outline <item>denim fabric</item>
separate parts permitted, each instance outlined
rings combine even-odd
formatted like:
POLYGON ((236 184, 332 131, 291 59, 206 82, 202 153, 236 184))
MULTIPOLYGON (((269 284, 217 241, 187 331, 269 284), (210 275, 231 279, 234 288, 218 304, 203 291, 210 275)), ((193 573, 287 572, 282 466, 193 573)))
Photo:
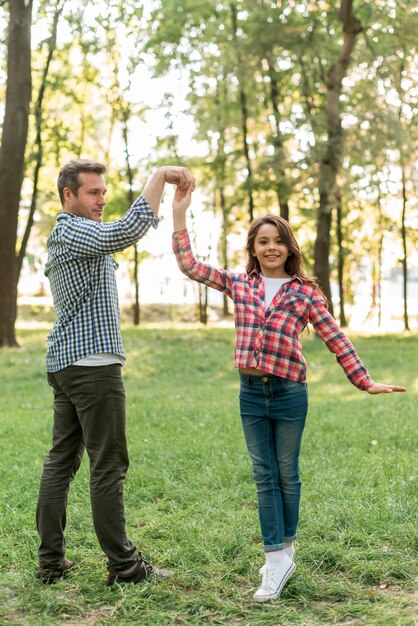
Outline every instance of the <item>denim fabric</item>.
POLYGON ((259 516, 265 552, 283 549, 286 541, 295 540, 299 514, 301 484, 299 472, 299 458, 302 438, 308 407, 308 393, 306 383, 295 382, 275 376, 256 376, 240 374, 240 411, 245 438, 252 465, 253 475, 257 491, 259 516))
POLYGON ((126 535, 123 493, 123 483, 129 464, 125 430, 125 390, 119 365, 101 366, 70 366, 58 372, 48 374, 48 381, 54 392, 53 445, 45 460, 40 487, 36 516, 38 531, 40 535, 39 561, 52 567, 61 564, 66 548, 65 536, 67 501, 69 486, 79 468, 85 447, 90 460, 90 493, 94 526, 100 544, 108 559, 109 569, 123 571, 137 562, 139 558, 137 550, 126 535))

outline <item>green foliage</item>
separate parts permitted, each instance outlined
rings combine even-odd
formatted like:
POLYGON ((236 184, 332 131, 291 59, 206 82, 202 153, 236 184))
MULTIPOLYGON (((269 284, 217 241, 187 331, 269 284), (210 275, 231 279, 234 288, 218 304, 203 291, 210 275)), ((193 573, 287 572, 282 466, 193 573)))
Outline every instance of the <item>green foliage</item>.
MULTIPOLYGON (((27 254, 40 258, 43 253, 43 242, 59 207, 55 187, 59 167, 72 157, 85 156, 107 163, 111 202, 108 218, 120 215, 127 186, 126 150, 134 176, 133 191, 142 189, 148 171, 165 162, 191 166, 208 205, 222 218, 221 248, 223 265, 231 264, 233 251, 226 249, 229 235, 246 229, 248 221, 248 191, 253 193, 256 214, 279 211, 279 199, 289 201, 290 220, 305 250, 311 250, 316 236, 319 164, 327 138, 326 98, 328 74, 340 49, 342 32, 338 13, 340 2, 270 2, 266 0, 156 0, 152 2, 75 0, 63 4, 57 46, 47 80, 42 124, 43 162, 39 184, 38 210, 27 254), (151 101, 141 79, 144 71, 160 78, 176 69, 179 80, 179 92, 168 89, 158 107, 162 121, 149 155, 140 162, 132 154, 143 139, 138 130, 138 121, 147 121, 151 101), (187 100, 182 112, 191 120, 200 154, 181 152, 177 123, 179 94, 187 100), (243 153, 243 126, 242 92, 246 100, 246 116, 252 180, 248 180, 247 163, 243 153), (231 6, 236 8, 237 27, 234 31, 231 6)), ((417 158, 417 95, 415 70, 417 17, 413 1, 393 2, 380 1, 352 4, 363 27, 343 84, 341 104, 344 139, 341 171, 337 180, 345 213, 343 251, 338 251, 335 239, 331 250, 331 268, 334 275, 338 253, 346 255, 346 285, 356 287, 358 266, 365 254, 375 260, 382 232, 384 249, 397 248, 401 257, 400 210, 402 191, 399 171, 402 164, 406 176, 407 238, 411 252, 418 238, 414 169, 417 158)), ((53 14, 59 3, 42 0, 34 5, 32 69, 33 93, 38 94, 53 14)), ((31 128, 26 157, 26 179, 22 197, 19 233, 24 232, 35 160, 35 98, 30 119, 31 128)), ((5 95, 7 13, 4 2, 0 4, 0 94, 5 95)))
POLYGON ((46 587, 35 581, 37 540, 34 511, 42 463, 51 438, 51 394, 44 377, 45 331, 23 331, 20 337, 22 348, 1 353, 2 402, 0 408, 0 623, 30 625, 81 624, 210 625, 275 626, 363 623, 373 626, 413 626, 416 603, 413 592, 416 506, 414 427, 418 389, 416 375, 410 365, 417 358, 418 336, 355 337, 354 342, 375 380, 407 385, 408 394, 372 397, 353 388, 321 342, 312 334, 302 339, 310 373, 310 412, 304 438, 301 467, 304 484, 296 571, 278 602, 256 606, 250 597, 259 580, 258 569, 263 559, 250 466, 239 421, 237 401, 237 375, 232 366, 234 330, 191 328, 127 328, 123 334, 129 362, 124 373, 128 397, 128 436, 131 460, 125 491, 129 535, 152 561, 173 570, 173 578, 163 583, 147 582, 137 586, 105 588, 105 563, 92 528, 88 491, 88 464, 86 458, 70 490, 67 537, 69 555, 78 565, 65 581, 46 587))

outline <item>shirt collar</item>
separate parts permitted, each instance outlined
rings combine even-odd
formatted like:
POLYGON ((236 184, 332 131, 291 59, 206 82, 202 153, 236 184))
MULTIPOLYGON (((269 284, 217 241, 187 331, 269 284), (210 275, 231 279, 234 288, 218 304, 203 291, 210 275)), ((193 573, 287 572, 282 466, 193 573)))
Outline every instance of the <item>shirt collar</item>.
MULTIPOLYGON (((298 276, 296 275, 292 275, 294 276, 290 277, 289 282, 295 280, 299 281, 302 285, 303 284, 303 280, 298 276)), ((261 278, 260 272, 256 269, 255 269, 248 275, 250 276, 254 276, 260 278, 261 278)))
POLYGON ((70 218, 74 218, 78 217, 71 213, 62 211, 64 212, 62 212, 58 213, 57 218, 57 220, 60 220, 70 218))

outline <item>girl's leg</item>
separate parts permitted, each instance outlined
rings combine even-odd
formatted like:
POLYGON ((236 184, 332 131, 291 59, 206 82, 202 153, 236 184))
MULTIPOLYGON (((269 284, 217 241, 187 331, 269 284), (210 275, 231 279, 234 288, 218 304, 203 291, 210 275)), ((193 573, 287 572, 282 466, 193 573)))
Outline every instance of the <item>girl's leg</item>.
POLYGON ((276 457, 278 465, 278 470, 280 490, 283 507, 284 535, 284 540, 287 545, 295 540, 299 517, 299 512, 301 492, 301 484, 299 468, 299 460, 302 437, 305 423, 305 419, 299 419, 297 420, 280 420, 276 421, 274 431, 276 457))
POLYGON ((259 515, 266 556, 266 563, 260 571, 263 582, 252 598, 259 603, 277 598, 295 568, 292 549, 285 550, 286 540, 289 545, 295 537, 299 510, 300 484, 298 465, 299 454, 307 407, 306 385, 286 390, 286 381, 264 377, 258 380, 241 375, 240 398, 241 416, 245 437, 253 468, 253 475, 257 490, 259 515), (283 467, 284 477, 280 476, 283 467), (293 410, 289 410, 289 405, 293 406, 293 410))
POLYGON ((252 472, 257 492, 259 518, 264 547, 266 552, 284 549, 284 529, 283 506, 279 480, 278 468, 273 439, 274 426, 270 420, 242 414, 242 421, 245 438, 252 465, 252 472))
POLYGON ((299 516, 299 510, 301 491, 301 484, 299 468, 299 461, 302 438, 306 419, 308 404, 307 388, 305 384, 286 381, 284 389, 279 398, 280 410, 274 423, 274 443, 278 469, 280 490, 283 506, 284 532, 284 540, 287 547, 295 540, 299 516))
POLYGON ((274 422, 266 417, 266 400, 261 382, 251 377, 241 376, 240 397, 240 411, 245 438, 252 465, 253 478, 256 486, 258 502, 258 511, 265 552, 284 549, 284 531, 283 506, 279 482, 279 476, 275 445, 274 431, 275 427, 274 422))

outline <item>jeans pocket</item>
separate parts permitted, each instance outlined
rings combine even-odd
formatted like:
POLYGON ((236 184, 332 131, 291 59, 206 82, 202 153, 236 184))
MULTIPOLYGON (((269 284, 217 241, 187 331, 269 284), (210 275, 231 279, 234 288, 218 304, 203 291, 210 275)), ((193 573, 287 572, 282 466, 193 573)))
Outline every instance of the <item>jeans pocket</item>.
POLYGON ((308 391, 307 384, 303 382, 294 381, 286 380, 284 387, 284 393, 287 394, 296 396, 299 395, 304 398, 308 396, 308 391))
POLYGON ((286 379, 285 382, 284 386, 286 390, 302 391, 306 390, 307 385, 305 384, 307 383, 297 381, 293 381, 286 379))

